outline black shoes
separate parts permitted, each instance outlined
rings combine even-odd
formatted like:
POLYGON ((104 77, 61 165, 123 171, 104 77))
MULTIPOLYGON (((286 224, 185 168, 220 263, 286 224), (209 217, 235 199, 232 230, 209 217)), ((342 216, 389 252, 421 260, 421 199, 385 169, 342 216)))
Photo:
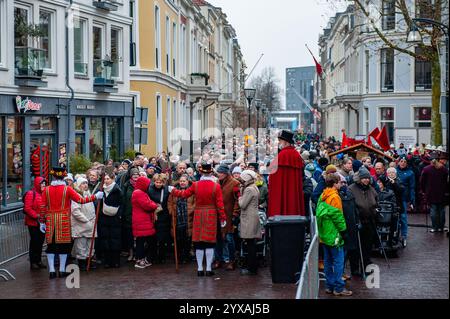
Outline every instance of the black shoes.
POLYGON ((198 277, 202 277, 206 275, 205 274, 204 271, 198 271, 197 273, 198 277))
POLYGON ((56 272, 50 272, 49 275, 49 279, 55 279, 57 277, 56 272))

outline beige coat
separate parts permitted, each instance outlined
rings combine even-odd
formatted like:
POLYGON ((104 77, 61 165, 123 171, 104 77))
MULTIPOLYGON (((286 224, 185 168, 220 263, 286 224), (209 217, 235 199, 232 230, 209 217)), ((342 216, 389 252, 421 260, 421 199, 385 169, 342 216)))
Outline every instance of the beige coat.
MULTIPOLYGON (((72 238, 76 238, 85 237, 91 238, 93 231, 95 223, 96 212, 94 204, 95 203, 79 204, 73 201, 72 200, 71 207, 71 224, 72 238)), ((87 196, 88 192, 82 194, 87 196)), ((97 234, 94 235, 97 237, 97 234)))
POLYGON ((259 191, 257 187, 253 182, 241 190, 242 195, 239 199, 239 207, 241 208, 240 221, 240 237, 243 239, 249 239, 260 238, 262 237, 261 230, 261 226, 258 212, 259 200, 259 191))

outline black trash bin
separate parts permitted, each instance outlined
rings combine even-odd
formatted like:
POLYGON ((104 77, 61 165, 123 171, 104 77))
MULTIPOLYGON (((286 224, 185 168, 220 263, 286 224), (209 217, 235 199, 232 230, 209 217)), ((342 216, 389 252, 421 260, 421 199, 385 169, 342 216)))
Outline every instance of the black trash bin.
POLYGON ((309 220, 303 216, 275 216, 268 219, 267 226, 269 237, 272 283, 296 283, 296 273, 301 272, 304 256, 305 230, 309 220))

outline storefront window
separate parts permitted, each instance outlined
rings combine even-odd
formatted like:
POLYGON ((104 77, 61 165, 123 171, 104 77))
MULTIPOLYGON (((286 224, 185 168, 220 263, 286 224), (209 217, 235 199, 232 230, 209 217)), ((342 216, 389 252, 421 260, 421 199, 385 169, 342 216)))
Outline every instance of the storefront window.
POLYGON ((78 155, 84 154, 84 134, 76 134, 75 137, 75 154, 78 155))
POLYGON ((30 130, 55 130, 56 128, 55 122, 55 118, 49 117, 37 116, 33 116, 32 118, 31 116, 30 126, 30 130))
POLYGON ((84 131, 85 127, 84 125, 85 121, 86 120, 82 117, 78 116, 75 119, 75 130, 77 130, 84 131))
POLYGON ((103 126, 103 118, 90 118, 90 124, 89 135, 90 133, 89 142, 89 156, 92 161, 103 162, 104 143, 103 136, 104 129, 103 126))
POLYGON ((111 118, 109 119, 108 120, 108 137, 109 155, 109 159, 113 159, 114 161, 118 161, 120 156, 119 152, 120 152, 119 148, 120 138, 120 120, 117 118, 111 118))
POLYGON ((23 190, 23 128, 24 126, 22 117, 7 117, 7 142, 6 147, 7 169, 6 201, 7 204, 18 202, 22 200, 23 190))

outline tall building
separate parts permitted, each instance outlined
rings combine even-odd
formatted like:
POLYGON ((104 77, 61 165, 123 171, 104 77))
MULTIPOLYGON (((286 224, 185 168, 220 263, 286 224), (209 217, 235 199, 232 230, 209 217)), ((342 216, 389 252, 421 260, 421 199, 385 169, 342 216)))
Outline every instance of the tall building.
MULTIPOLYGON (((386 126, 391 144, 399 141, 402 134, 406 134, 410 144, 421 143, 430 143, 431 132, 432 82, 432 69, 431 62, 417 59, 405 53, 392 49, 381 40, 362 12, 351 5, 343 12, 338 13, 330 21, 319 38, 320 56, 325 76, 320 82, 319 99, 323 115, 324 135, 340 138, 342 129, 346 130, 348 136, 367 135, 375 128, 386 126)), ((379 0, 372 3, 372 13, 383 12, 382 16, 376 20, 376 25, 386 37, 404 49, 420 53, 421 48, 406 42, 408 28, 401 13, 396 11, 393 0, 379 0)), ((427 1, 416 1, 410 0, 411 17, 423 17, 426 12, 420 8, 433 5, 427 1)), ((442 118, 443 136, 446 136, 447 113, 443 111, 442 118)), ((441 67, 442 78, 446 79, 445 67, 441 67)), ((445 95, 445 88, 442 80, 441 94, 445 95)), ((441 61, 445 61, 445 50, 442 50, 441 61)), ((448 1, 443 1, 442 6, 448 9, 448 1)), ((442 21, 448 21, 448 15, 442 15, 442 21)))
POLYGON ((286 111, 301 111, 301 119, 299 125, 306 130, 311 130, 313 122, 313 115, 310 110, 310 108, 313 104, 314 100, 314 86, 316 75, 316 68, 313 66, 308 66, 306 67, 286 68, 286 111))
POLYGON ((33 177, 40 175, 49 178, 50 167, 58 165, 67 165, 68 155, 82 154, 94 161, 103 162, 110 158, 118 160, 126 149, 132 147, 133 110, 132 97, 129 93, 129 38, 131 22, 127 0, 107 1, 78 0, 72 6, 72 1, 0 0, 0 211, 20 206, 24 192, 31 187, 33 177))

